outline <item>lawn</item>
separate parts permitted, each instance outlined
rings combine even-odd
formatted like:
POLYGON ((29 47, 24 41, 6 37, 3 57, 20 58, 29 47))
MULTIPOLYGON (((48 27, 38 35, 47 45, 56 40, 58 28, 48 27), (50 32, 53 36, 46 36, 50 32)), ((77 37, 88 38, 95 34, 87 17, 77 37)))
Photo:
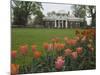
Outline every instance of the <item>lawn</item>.
MULTIPOLYGON (((27 63, 31 61, 32 55, 33 55, 32 52, 31 48, 32 44, 36 44, 37 46, 37 50, 44 50, 43 47, 43 43, 47 42, 51 42, 51 39, 55 37, 59 37, 62 43, 64 41, 64 37, 66 37, 66 36, 70 38, 73 38, 75 35, 75 29, 40 29, 26 28, 12 28, 11 35, 11 50, 19 50, 19 46, 23 44, 28 44, 29 48, 29 57, 27 57, 27 63)), ((19 57, 17 61, 16 59, 16 63, 21 64, 23 63, 23 59, 22 61, 19 57)))
POLYGON ((32 45, 33 43, 37 45, 39 47, 36 47, 40 50, 42 50, 43 49, 42 44, 46 42, 50 42, 51 39, 55 37, 59 37, 61 41, 62 39, 62 42, 65 36, 66 38, 66 36, 70 38, 74 37, 76 35, 74 34, 75 32, 74 33, 75 29, 39 29, 25 28, 12 28, 11 34, 12 36, 11 41, 12 39, 11 44, 12 42, 12 48, 11 46, 12 50, 18 49, 19 45, 24 44, 32 45))

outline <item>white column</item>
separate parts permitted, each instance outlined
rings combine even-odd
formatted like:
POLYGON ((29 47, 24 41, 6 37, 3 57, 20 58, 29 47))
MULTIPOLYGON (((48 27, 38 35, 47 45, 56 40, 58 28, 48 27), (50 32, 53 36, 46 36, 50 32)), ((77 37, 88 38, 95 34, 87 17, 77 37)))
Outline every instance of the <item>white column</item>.
POLYGON ((60 20, 58 20, 58 28, 60 28, 60 20))
POLYGON ((66 19, 65 24, 65 28, 69 27, 66 25, 68 24, 66 19))
POLYGON ((62 29, 64 27, 63 23, 63 19, 62 22, 62 29))
POLYGON ((57 26, 56 20, 55 19, 55 29, 57 26))

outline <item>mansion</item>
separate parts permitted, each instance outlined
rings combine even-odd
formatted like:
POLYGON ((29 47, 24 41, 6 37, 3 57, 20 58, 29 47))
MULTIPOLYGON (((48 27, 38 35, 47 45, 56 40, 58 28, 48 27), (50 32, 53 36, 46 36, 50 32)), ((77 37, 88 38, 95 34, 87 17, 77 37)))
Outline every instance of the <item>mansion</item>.
POLYGON ((79 28, 81 23, 85 20, 82 18, 77 17, 70 15, 69 15, 64 12, 60 12, 58 13, 52 14, 44 17, 43 19, 44 23, 44 26, 50 28, 79 28))

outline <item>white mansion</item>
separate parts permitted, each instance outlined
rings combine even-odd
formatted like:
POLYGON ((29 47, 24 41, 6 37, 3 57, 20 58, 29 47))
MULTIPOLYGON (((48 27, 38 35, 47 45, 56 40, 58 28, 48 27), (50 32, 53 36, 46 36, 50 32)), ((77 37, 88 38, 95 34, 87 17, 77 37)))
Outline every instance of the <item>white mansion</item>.
POLYGON ((45 27, 56 28, 79 28, 80 27, 80 23, 84 21, 84 19, 82 18, 77 17, 67 14, 69 13, 62 12, 58 12, 60 13, 49 14, 51 15, 46 16, 43 18, 45 27))

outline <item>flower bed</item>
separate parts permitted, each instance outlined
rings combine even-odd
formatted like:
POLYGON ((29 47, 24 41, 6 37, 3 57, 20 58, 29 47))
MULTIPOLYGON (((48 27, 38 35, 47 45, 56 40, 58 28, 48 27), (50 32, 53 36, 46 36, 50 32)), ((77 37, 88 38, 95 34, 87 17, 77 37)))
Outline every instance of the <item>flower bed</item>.
POLYGON ((14 75, 18 73, 20 74, 35 73, 46 72, 67 71, 80 70, 95 69, 96 65, 95 67, 96 62, 95 64, 96 57, 94 56, 96 56, 95 52, 96 50, 95 46, 96 38, 95 38, 96 36, 95 29, 86 29, 84 30, 76 30, 75 34, 76 36, 72 39, 73 38, 64 37, 64 43, 62 43, 62 41, 58 38, 60 37, 58 37, 51 39, 51 43, 46 42, 46 43, 43 44, 44 51, 43 49, 43 51, 37 50, 37 45, 35 44, 32 45, 31 48, 33 55, 32 59, 31 59, 32 61, 28 64, 26 64, 27 59, 25 58, 28 56, 29 46, 26 44, 20 46, 18 51, 14 50, 11 51, 12 62, 11 67, 11 71, 12 75, 14 75), (17 58, 21 58, 19 59, 23 60, 23 64, 21 65, 16 63, 16 59, 17 60, 21 61, 17 58))

